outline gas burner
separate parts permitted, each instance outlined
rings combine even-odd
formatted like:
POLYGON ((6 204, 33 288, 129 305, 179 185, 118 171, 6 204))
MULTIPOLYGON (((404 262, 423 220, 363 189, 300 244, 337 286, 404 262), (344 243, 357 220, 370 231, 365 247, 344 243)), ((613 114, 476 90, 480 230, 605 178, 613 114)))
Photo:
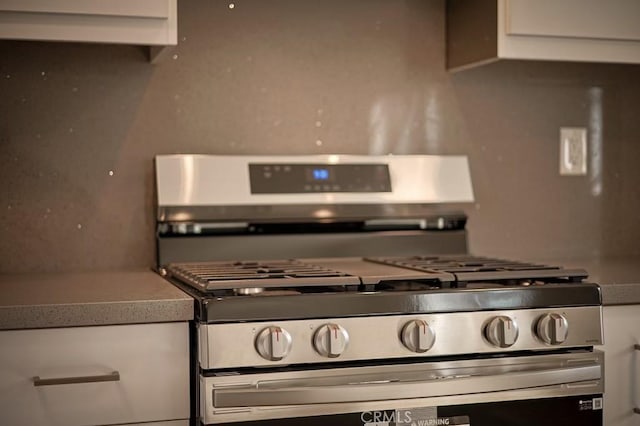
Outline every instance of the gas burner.
POLYGON ((266 290, 262 287, 247 287, 245 288, 241 288, 233 289, 233 293, 240 295, 255 295, 263 293, 266 290))

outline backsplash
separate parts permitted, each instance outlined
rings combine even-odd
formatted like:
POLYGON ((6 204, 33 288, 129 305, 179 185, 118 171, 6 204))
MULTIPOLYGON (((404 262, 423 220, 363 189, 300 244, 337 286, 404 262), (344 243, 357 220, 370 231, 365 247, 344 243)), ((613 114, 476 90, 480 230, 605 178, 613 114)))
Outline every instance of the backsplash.
POLYGON ((179 46, 159 65, 149 65, 143 48, 127 46, 0 41, 0 182, 1 273, 37 271, 71 271, 144 268, 155 264, 153 157, 157 154, 184 153, 227 154, 469 154, 476 201, 467 208, 471 252, 478 254, 516 258, 640 254, 640 225, 636 219, 640 206, 640 120, 640 65, 504 62, 450 75, 444 68, 444 0, 352 0, 348 1, 260 0, 227 1, 193 0, 179 2, 179 46), (559 176, 559 127, 583 126, 589 130, 588 176, 564 177, 559 176))

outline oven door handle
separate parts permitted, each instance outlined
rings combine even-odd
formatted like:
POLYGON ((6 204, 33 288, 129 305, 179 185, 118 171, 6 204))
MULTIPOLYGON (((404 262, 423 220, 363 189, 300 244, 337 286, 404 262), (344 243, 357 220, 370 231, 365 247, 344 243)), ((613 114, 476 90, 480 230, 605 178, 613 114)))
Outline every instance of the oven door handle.
POLYGON ((213 395, 215 408, 248 407, 345 403, 422 398, 514 390, 598 380, 602 377, 601 365, 589 365, 572 367, 525 371, 479 376, 448 376, 418 381, 405 381, 383 380, 341 385, 307 386, 298 386, 273 388, 271 382, 267 388, 251 387, 214 388, 213 395))

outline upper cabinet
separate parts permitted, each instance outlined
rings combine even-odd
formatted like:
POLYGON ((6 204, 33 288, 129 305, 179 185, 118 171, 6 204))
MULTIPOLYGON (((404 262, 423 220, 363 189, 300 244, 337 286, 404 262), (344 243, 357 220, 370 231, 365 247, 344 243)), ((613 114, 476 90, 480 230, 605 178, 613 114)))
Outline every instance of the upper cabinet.
POLYGON ((177 44, 177 0, 4 0, 0 0, 0 39, 115 43, 154 46, 160 48, 177 44))
POLYGON ((447 68, 454 71, 502 59, 575 61, 626 63, 640 63, 640 0, 447 0, 447 68))

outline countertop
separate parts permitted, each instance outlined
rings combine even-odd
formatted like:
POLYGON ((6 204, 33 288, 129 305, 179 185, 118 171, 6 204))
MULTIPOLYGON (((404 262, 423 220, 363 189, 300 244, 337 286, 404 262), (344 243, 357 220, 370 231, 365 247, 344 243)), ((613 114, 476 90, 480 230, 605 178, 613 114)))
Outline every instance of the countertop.
POLYGON ((578 259, 565 259, 541 260, 540 263, 555 265, 561 265, 567 268, 581 268, 586 270, 589 275, 586 281, 601 284, 603 304, 608 305, 640 304, 640 256, 635 257, 626 257, 604 258, 599 257, 578 259))
POLYGON ((193 299, 152 271, 85 273, 31 274, 0 275, 0 329, 18 329, 146 323, 184 321, 193 319, 194 305, 193 299))

